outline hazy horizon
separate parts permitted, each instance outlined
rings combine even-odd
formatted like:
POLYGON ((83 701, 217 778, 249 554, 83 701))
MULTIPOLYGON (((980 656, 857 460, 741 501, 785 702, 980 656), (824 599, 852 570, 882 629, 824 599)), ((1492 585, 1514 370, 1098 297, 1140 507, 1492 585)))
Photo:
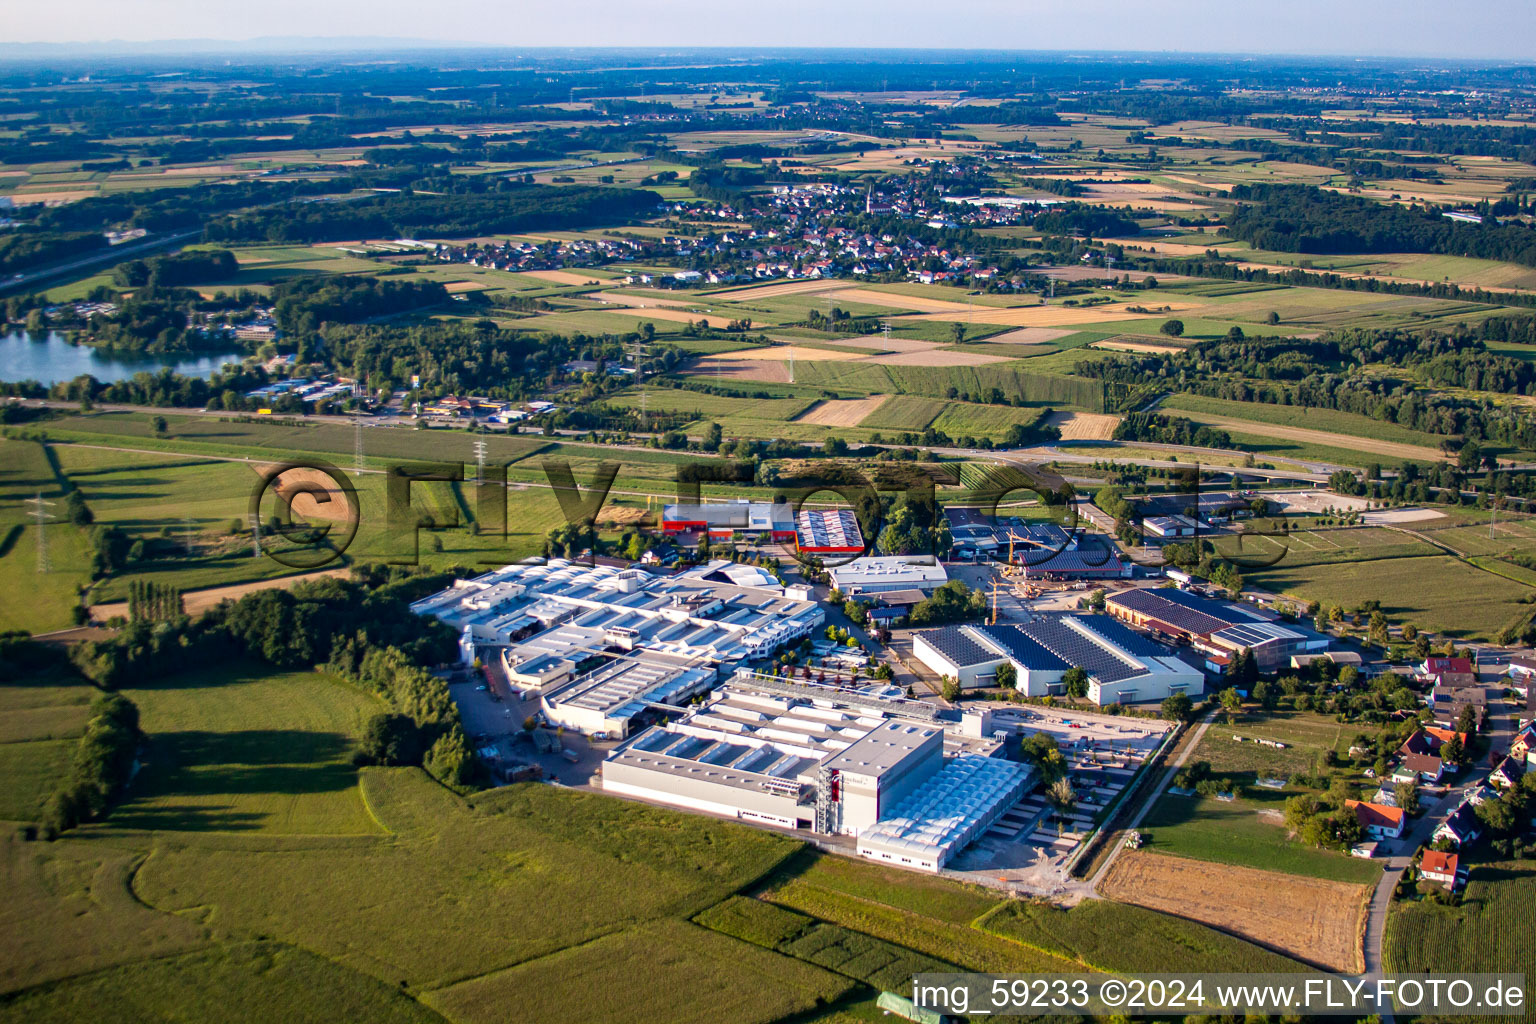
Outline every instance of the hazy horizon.
POLYGON ((398 0, 272 0, 260 5, 184 0, 148 0, 131 6, 115 0, 77 0, 67 4, 16 9, 7 21, 10 45, 48 44, 47 49, 212 51, 316 47, 337 49, 449 47, 691 48, 696 47, 994 50, 1468 59, 1531 61, 1536 35, 1536 6, 1522 0, 1485 0, 1453 7, 1434 0, 1400 0, 1386 19, 1377 7, 1329 0, 1294 0, 1282 6, 1235 0, 1167 0, 1155 7, 1126 0, 1080 0, 1069 9, 1032 0, 982 0, 961 14, 914 0, 846 0, 835 7, 794 0, 744 15, 694 0, 635 0, 489 8, 461 0, 439 0, 425 19, 421 6, 398 0))

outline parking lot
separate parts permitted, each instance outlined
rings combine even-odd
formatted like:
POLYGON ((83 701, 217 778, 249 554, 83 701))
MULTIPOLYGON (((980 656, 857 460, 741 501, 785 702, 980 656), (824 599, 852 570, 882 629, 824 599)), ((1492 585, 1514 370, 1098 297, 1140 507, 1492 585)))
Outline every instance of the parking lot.
POLYGON ((573 787, 590 786, 604 758, 617 745, 616 741, 594 742, 575 732, 546 730, 560 744, 554 752, 539 752, 524 726, 526 720, 538 712, 539 702, 535 694, 525 700, 517 692, 505 690, 505 683, 491 684, 479 672, 457 674, 449 682, 450 694, 459 708, 463 726, 472 746, 492 767, 525 764, 538 765, 546 778, 573 787), (560 753, 561 749, 573 752, 576 758, 573 762, 560 753), (494 757, 483 756, 486 751, 494 751, 494 757))

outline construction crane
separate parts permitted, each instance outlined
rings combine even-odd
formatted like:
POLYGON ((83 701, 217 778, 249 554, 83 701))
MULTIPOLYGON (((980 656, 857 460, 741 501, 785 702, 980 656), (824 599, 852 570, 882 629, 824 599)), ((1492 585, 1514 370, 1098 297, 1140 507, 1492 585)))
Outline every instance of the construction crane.
POLYGON ((993 578, 991 585, 992 613, 988 625, 996 625, 998 618, 998 598, 999 586, 997 580, 993 578))

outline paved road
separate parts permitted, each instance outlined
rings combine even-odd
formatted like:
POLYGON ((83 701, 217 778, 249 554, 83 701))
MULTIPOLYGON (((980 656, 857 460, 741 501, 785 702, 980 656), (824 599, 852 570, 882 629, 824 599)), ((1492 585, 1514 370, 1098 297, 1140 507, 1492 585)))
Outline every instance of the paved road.
POLYGON ((101 266, 113 264, 162 249, 176 247, 202 235, 200 228, 161 236, 149 236, 143 239, 97 250, 79 258, 39 269, 0 282, 0 294, 32 290, 46 282, 101 266))
MULTIPOLYGON (((1372 895, 1363 945, 1363 956, 1367 975, 1378 976, 1384 972, 1384 936, 1393 892, 1417 849, 1429 840, 1434 830, 1462 800, 1466 793, 1476 788, 1486 776, 1485 764, 1481 761, 1464 769, 1461 782, 1447 788, 1432 804, 1426 804, 1420 817, 1401 839, 1394 841, 1397 852, 1385 859, 1383 874, 1372 895)), ((1513 738, 1509 720, 1510 706, 1502 700, 1487 717, 1489 727, 1485 733, 1490 751, 1506 752, 1513 738)), ((1383 1024, 1392 1024, 1393 1015, 1388 1009, 1379 1013, 1383 1024)))

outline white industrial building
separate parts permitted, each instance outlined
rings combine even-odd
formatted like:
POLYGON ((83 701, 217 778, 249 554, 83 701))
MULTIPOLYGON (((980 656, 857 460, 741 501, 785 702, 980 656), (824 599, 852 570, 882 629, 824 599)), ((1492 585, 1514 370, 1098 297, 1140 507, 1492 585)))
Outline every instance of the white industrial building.
POLYGON ((632 721, 652 705, 678 705, 715 685, 721 673, 744 661, 766 657, 780 647, 812 635, 825 619, 822 609, 800 588, 783 588, 761 569, 719 561, 673 576, 551 559, 510 565, 470 580, 463 580, 412 605, 416 614, 429 614, 460 630, 463 663, 495 660, 514 688, 538 694, 547 720, 584 733, 628 734, 632 721))
POLYGON ((899 697, 882 697, 845 687, 809 684, 741 670, 706 702, 678 721, 651 727, 611 753, 601 768, 604 791, 777 826, 856 837, 861 855, 935 872, 1022 798, 1034 782, 1033 769, 997 758, 1003 742, 985 734, 985 715, 968 715, 959 722, 940 722, 936 706, 899 697))
POLYGON ((1195 696, 1203 691, 1203 673, 1175 657, 1172 651, 1103 615, 1044 616, 1028 623, 1004 625, 959 625, 914 634, 913 654, 937 674, 955 679, 964 690, 995 685, 997 667, 1011 662, 1017 672, 1017 691, 1030 697, 1063 694, 1063 676, 1070 667, 1084 668, 1089 678, 1089 698, 1099 704, 1158 701, 1180 691, 1195 696))
POLYGON ((900 590, 917 589, 929 594, 948 580, 946 569, 935 557, 919 555, 873 556, 854 559, 846 564, 830 567, 828 573, 834 587, 847 596, 881 593, 900 590))

